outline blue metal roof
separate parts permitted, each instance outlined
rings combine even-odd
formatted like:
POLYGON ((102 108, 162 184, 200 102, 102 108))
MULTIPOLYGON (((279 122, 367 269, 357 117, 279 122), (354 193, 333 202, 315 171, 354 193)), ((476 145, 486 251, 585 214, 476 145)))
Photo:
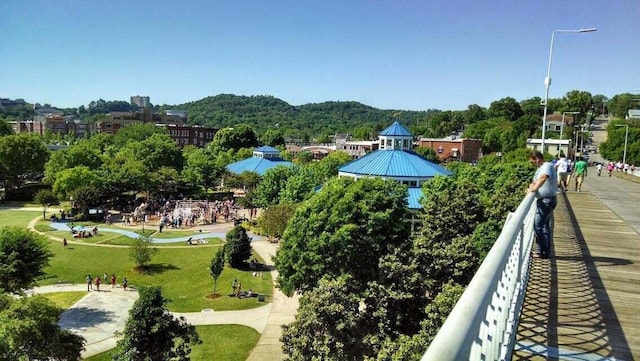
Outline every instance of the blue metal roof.
POLYGON ((270 146, 265 145, 255 149, 254 151, 259 152, 272 153, 276 152, 277 153, 281 152, 278 149, 270 146))
POLYGON ((408 188, 407 207, 410 209, 422 209, 423 207, 420 201, 420 200, 423 196, 422 188, 412 187, 408 188))
POLYGON ((443 167, 425 159, 413 151, 403 150, 378 150, 367 154, 361 158, 350 162, 339 168, 340 172, 362 175, 386 177, 414 177, 423 179, 434 177, 438 175, 452 175, 453 173, 443 167))
POLYGON ((229 164, 226 168, 231 172, 236 174, 240 174, 246 171, 254 172, 262 176, 268 170, 277 166, 283 166, 290 167, 293 163, 284 160, 279 158, 272 158, 252 157, 233 163, 229 164))
POLYGON ((378 135, 383 136, 405 136, 412 137, 413 135, 411 132, 397 121, 394 122, 394 123, 384 130, 378 135))

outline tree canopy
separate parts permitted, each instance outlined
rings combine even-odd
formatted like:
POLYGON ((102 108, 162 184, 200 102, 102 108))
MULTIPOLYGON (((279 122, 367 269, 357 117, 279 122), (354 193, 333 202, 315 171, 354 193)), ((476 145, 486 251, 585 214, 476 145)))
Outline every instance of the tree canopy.
POLYGON ((0 290, 4 292, 19 293, 35 285, 36 281, 46 273, 43 270, 49 263, 51 256, 46 239, 42 236, 27 230, 16 227, 5 227, 0 229, 0 290))

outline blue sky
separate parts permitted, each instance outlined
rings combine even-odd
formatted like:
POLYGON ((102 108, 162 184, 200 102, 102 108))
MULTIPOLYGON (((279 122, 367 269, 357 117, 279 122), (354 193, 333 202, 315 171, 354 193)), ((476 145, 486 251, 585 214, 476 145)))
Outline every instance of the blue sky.
POLYGON ((222 93, 242 95, 273 95, 293 105, 327 101, 357 101, 383 109, 425 110, 430 108, 460 110, 471 104, 487 105, 508 95, 518 100, 543 95, 552 30, 598 27, 597 33, 555 34, 550 97, 557 98, 574 89, 610 96, 640 89, 640 1, 550 0, 528 1, 395 0, 343 1, 326 0, 254 1, 159 1, 1 0, 0 11, 0 96, 72 108, 99 99, 128 101, 131 95, 149 95, 153 104, 179 104, 222 93))

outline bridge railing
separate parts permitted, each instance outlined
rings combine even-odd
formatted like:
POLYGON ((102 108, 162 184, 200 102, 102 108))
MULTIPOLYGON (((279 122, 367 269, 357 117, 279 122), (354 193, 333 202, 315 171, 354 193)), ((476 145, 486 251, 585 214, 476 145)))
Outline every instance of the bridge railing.
POLYGON ((473 360, 503 360, 510 359, 514 344, 520 314, 529 277, 529 268, 531 250, 534 237, 533 230, 533 223, 536 207, 534 195, 530 193, 523 200, 515 212, 509 215, 500 235, 445 322, 423 356, 422 361, 473 360))

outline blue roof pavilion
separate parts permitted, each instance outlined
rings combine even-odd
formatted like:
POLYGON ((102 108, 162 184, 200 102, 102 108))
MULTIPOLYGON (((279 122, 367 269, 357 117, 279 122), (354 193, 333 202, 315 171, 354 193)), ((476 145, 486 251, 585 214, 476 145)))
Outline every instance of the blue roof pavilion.
POLYGON ((412 133, 399 123, 395 122, 390 126, 382 131, 379 136, 380 145, 379 149, 344 165, 339 170, 338 175, 357 178, 372 177, 379 177, 387 179, 393 179, 409 187, 409 194, 407 201, 409 209, 418 209, 422 208, 419 200, 422 196, 421 186, 425 182, 438 175, 451 176, 453 173, 445 168, 426 159, 412 151, 413 139, 412 133))
POLYGON ((280 152, 278 149, 268 146, 263 146, 255 149, 253 152, 253 156, 249 158, 227 165, 227 170, 235 174, 240 174, 246 171, 254 172, 261 176, 268 170, 277 166, 283 166, 290 167, 293 163, 280 158, 280 152))

